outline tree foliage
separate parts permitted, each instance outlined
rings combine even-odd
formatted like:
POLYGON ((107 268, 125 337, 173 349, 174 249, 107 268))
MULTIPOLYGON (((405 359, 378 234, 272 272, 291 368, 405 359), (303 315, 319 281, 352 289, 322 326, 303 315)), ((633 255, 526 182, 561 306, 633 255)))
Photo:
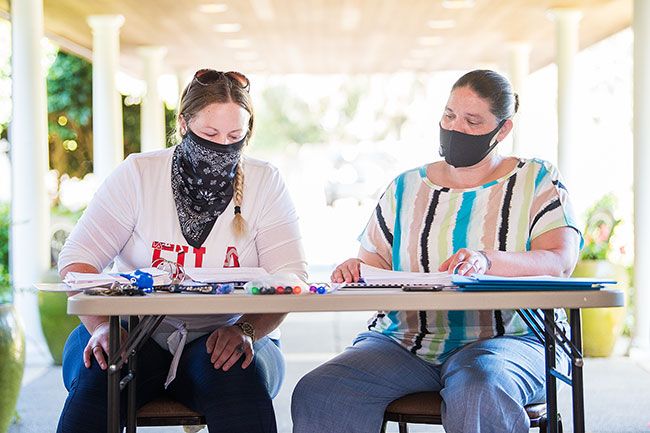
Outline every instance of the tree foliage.
POLYGON ((254 138, 255 146, 263 149, 280 150, 290 143, 300 144, 325 142, 326 134, 320 123, 320 119, 324 111, 324 107, 311 107, 302 99, 293 96, 286 86, 272 86, 263 91, 259 107, 256 111, 256 132, 254 138))
MULTIPOLYGON (((92 64, 84 59, 60 50, 48 72, 47 80, 49 149, 50 166, 61 174, 66 173, 71 176, 82 177, 93 170, 92 93, 92 64)), ((125 104, 126 98, 122 95, 124 151, 125 156, 140 151, 140 104, 125 104)), ((165 108, 166 129, 170 131, 174 124, 174 111, 165 108)))
POLYGON ((47 82, 49 160, 51 168, 55 169, 60 173, 67 173, 72 176, 82 177, 92 170, 92 65, 87 61, 63 51, 59 51, 55 60, 48 71, 47 82))

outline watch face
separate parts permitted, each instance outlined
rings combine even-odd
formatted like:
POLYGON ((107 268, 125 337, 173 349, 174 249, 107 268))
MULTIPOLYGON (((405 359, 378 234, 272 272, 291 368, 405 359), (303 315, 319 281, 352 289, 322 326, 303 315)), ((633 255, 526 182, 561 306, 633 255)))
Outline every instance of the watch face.
POLYGON ((254 335, 255 331, 253 326, 248 322, 241 322, 235 324, 242 330, 244 334, 254 339, 254 335))

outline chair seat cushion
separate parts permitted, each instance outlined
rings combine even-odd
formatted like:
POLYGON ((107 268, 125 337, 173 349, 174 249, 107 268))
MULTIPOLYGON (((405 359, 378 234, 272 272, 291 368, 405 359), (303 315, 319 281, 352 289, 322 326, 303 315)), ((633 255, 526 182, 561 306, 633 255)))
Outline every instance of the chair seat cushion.
POLYGON ((546 410, 547 412, 546 404, 544 403, 538 403, 540 404, 535 404, 527 405, 525 408, 529 418, 532 420, 534 419, 538 419, 546 416, 546 410))
POLYGON ((441 406, 442 400, 438 392, 420 392, 407 395, 391 402, 388 406, 386 410, 387 413, 397 413, 407 415, 416 415, 437 416, 441 416, 441 406))
POLYGON ((137 418, 150 418, 173 417, 177 418, 182 417, 201 417, 201 414, 192 410, 181 403, 166 397, 161 397, 146 404, 137 411, 137 418))
MULTIPOLYGON (((387 417, 402 416, 437 417, 441 417, 441 410, 442 398, 438 392, 420 392, 407 395, 395 400, 388 405, 385 412, 387 417)), ((528 416, 531 420, 540 418, 546 416, 546 403, 528 405, 525 408, 528 416)))

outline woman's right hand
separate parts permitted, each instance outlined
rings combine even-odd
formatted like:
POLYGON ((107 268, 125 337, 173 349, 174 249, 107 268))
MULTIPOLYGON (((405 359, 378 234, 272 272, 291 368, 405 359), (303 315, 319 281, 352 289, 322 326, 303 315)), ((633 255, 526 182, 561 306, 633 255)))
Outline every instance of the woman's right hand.
POLYGON ((100 322, 93 330, 90 338, 84 350, 83 355, 84 364, 87 369, 91 367, 92 358, 94 358, 102 370, 107 369, 107 357, 104 355, 109 353, 109 322, 100 322))
POLYGON ((360 264, 364 262, 357 258, 350 258, 342 263, 336 267, 332 273, 331 277, 331 281, 335 283, 342 283, 344 282, 349 283, 358 282, 360 278, 360 264))
MULTIPOLYGON (((93 357, 102 370, 106 370, 107 366, 109 350, 109 336, 110 326, 107 320, 96 325, 86 346, 83 353, 83 360, 86 368, 90 368, 93 357)), ((124 343, 128 336, 126 331, 120 327, 120 344, 124 343)))

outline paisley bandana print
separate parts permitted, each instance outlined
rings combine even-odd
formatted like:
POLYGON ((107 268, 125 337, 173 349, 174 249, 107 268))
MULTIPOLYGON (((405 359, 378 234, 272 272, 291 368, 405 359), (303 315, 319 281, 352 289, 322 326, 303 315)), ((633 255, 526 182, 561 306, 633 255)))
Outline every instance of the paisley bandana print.
POLYGON ((183 236, 192 247, 199 248, 208 236, 217 219, 229 204, 233 196, 233 182, 246 137, 235 143, 228 145, 218 144, 205 139, 188 130, 182 141, 176 148, 173 155, 171 175, 172 191, 183 236))

